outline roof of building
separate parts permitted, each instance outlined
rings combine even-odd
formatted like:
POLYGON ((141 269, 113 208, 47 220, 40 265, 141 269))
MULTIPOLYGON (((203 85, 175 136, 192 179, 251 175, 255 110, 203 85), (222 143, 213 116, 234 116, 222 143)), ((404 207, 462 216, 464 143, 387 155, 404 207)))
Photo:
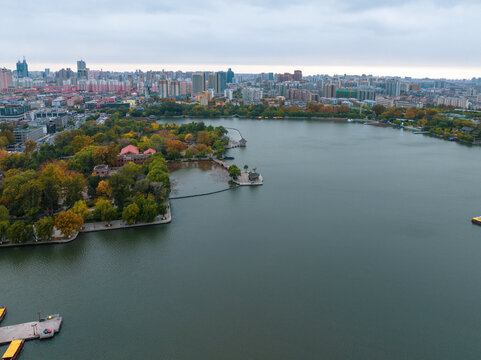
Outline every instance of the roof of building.
POLYGON ((258 179, 259 178, 259 174, 256 172, 249 172, 248 177, 250 181, 253 181, 258 179))
POLYGON ((142 153, 146 154, 152 154, 156 153, 156 150, 155 150, 151 148, 148 149, 142 153))
POLYGON ((121 150, 120 155, 138 154, 139 154, 139 151, 137 147, 133 145, 128 145, 121 150))

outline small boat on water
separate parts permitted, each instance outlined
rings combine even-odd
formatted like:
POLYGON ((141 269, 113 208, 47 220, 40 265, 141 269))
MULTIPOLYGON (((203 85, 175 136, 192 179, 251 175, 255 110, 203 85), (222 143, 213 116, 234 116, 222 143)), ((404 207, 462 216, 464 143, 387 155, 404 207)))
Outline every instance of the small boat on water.
POLYGON ((234 160, 234 157, 233 156, 225 155, 224 158, 226 160, 234 160))
POLYGON ((473 224, 481 225, 481 216, 477 217, 472 218, 472 220, 471 220, 473 224))
POLYGON ((13 340, 2 357, 2 360, 15 360, 20 352, 23 346, 24 342, 24 340, 13 340))
POLYGON ((0 322, 1 322, 6 314, 7 308, 5 306, 1 306, 0 309, 0 322))

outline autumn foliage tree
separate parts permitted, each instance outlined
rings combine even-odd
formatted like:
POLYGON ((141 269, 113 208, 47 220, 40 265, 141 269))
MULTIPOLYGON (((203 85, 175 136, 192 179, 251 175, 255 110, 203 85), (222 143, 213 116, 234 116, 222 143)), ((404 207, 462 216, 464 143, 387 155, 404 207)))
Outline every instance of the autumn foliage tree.
POLYGON ((71 210, 75 213, 81 216, 84 221, 91 215, 91 211, 89 210, 85 201, 84 200, 80 200, 76 202, 75 203, 71 210))
POLYGON ((108 182, 103 180, 101 180, 98 184, 98 185, 96 189, 96 193, 101 196, 110 197, 112 190, 110 187, 108 182))
POLYGON ((63 211, 58 214, 55 218, 55 227, 62 232, 65 236, 69 237, 73 235, 75 232, 80 230, 84 222, 82 216, 73 212, 71 209, 67 211, 63 211))

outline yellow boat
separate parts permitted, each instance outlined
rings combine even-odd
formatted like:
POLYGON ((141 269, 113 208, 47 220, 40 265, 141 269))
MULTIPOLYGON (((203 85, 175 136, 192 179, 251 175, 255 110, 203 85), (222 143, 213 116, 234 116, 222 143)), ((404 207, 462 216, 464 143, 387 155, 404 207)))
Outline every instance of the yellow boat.
POLYGON ((472 223, 474 224, 481 225, 481 216, 477 217, 472 218, 472 223))
POLYGON ((5 306, 1 306, 0 309, 0 322, 2 321, 6 313, 6 309, 7 310, 5 306))
POLYGON ((10 344, 3 356, 1 360, 12 360, 16 359, 16 358, 20 352, 24 343, 24 340, 13 340, 10 344))

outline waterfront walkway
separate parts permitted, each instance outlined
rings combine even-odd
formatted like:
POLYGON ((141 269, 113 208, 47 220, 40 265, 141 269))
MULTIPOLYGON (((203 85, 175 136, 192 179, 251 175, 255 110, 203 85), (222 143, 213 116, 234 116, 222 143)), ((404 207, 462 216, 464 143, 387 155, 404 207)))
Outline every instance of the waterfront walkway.
POLYGON ((165 215, 160 215, 152 222, 146 223, 142 222, 129 225, 121 220, 116 220, 111 222, 110 225, 106 222, 99 222, 85 223, 80 231, 69 237, 65 237, 58 229, 54 228, 53 240, 47 241, 36 241, 24 243, 12 243, 0 244, 0 248, 30 246, 43 245, 64 244, 74 241, 78 236, 81 233, 110 230, 139 227, 157 225, 170 223, 172 220, 170 204, 168 202, 167 207, 167 211, 165 215))
POLYGON ((170 223, 172 219, 171 217, 170 204, 167 208, 167 213, 164 215, 159 215, 153 222, 145 223, 142 222, 129 225, 121 220, 116 220, 109 223, 105 222, 101 222, 85 223, 80 232, 83 233, 109 230, 129 228, 148 226, 154 225, 165 224, 170 223))

